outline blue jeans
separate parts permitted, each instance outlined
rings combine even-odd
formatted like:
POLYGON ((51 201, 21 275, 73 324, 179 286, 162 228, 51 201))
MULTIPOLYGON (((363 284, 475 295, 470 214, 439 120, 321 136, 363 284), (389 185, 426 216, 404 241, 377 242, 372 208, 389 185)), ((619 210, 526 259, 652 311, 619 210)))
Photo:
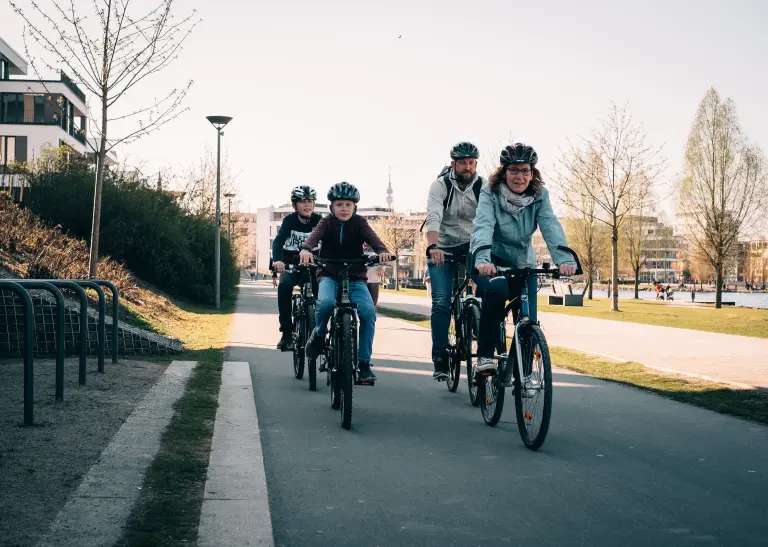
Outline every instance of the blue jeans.
MULTIPOLYGON (((350 300, 357 305, 357 311, 359 322, 358 361, 370 363, 375 330, 376 313, 370 292, 365 281, 349 281, 350 300)), ((337 289, 337 281, 328 277, 322 277, 319 282, 316 312, 316 323, 317 333, 324 338, 327 334, 328 322, 332 315, 336 299, 337 289)))
MULTIPOLYGON (((519 284, 512 287, 514 293, 510 294, 508 281, 503 277, 490 278, 486 276, 474 275, 472 278, 477 290, 476 294, 482 298, 482 302, 477 354, 481 357, 493 357, 496 344, 498 340, 499 325, 504 316, 504 310, 508 301, 513 298, 519 298, 523 286, 519 284)), ((533 321, 537 321, 537 300, 538 280, 537 276, 533 275, 526 279, 528 294, 529 317, 533 321)), ((515 319, 521 307, 518 299, 512 311, 515 319)))
POLYGON ((431 284, 432 301, 431 314, 432 354, 433 361, 442 358, 448 345, 448 332, 450 320, 450 305, 452 296, 454 271, 458 265, 446 263, 441 266, 429 265, 428 267, 431 284))

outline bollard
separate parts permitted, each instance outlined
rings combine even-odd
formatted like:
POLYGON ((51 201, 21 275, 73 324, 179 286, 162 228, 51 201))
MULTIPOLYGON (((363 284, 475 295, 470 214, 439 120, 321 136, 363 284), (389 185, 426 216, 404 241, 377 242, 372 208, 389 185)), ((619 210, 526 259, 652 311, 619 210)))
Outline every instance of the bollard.
POLYGON ((76 292, 80 299, 80 311, 79 315, 80 321, 79 377, 79 385, 86 385, 87 355, 88 315, 87 313, 88 307, 87 295, 81 286, 76 282, 69 280, 48 280, 49 283, 59 288, 70 289, 76 292))
POLYGON ((10 290, 16 293, 22 301, 24 310, 25 335, 24 344, 24 426, 30 426, 34 425, 34 372, 33 368, 34 350, 34 313, 32 301, 30 296, 22 286, 15 282, 2 280, 0 283, 0 289, 10 290))
POLYGON ((95 279, 94 278, 93 282, 100 285, 108 287, 112 293, 112 313, 113 317, 112 332, 112 337, 113 341, 111 353, 112 355, 112 364, 118 364, 118 330, 119 301, 118 290, 115 285, 108 281, 95 279))
POLYGON ((98 347, 98 370, 100 373, 104 373, 104 363, 106 339, 105 316, 105 297, 104 293, 99 285, 91 281, 79 280, 72 280, 84 288, 91 288, 97 292, 99 300, 98 307, 99 319, 97 331, 98 347))
POLYGON ((51 293, 56 300, 57 306, 57 313, 55 337, 56 337, 56 361, 55 384, 55 401, 63 401, 64 383, 64 326, 65 312, 64 299, 60 290, 52 284, 48 282, 39 280, 16 280, 15 282, 27 289, 36 289, 45 290, 51 293))

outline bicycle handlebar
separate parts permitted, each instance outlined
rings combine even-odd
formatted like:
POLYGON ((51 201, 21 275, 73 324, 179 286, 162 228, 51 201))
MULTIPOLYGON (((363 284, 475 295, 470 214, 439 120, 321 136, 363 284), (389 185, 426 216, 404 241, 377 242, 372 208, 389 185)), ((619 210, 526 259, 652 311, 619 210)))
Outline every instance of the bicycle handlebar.
MULTIPOLYGON (((317 264, 321 265, 324 264, 339 264, 350 265, 357 264, 374 265, 379 263, 379 255, 371 256, 366 256, 362 258, 337 259, 321 257, 313 254, 313 258, 317 264)), ((391 261, 397 260, 397 255, 392 255, 391 261)))
MULTIPOLYGON (((549 263, 544 263, 542 268, 514 268, 498 267, 497 269, 500 273, 508 275, 537 274, 542 274, 549 275, 556 279, 561 278, 558 268, 552 268, 549 263)), ((566 252, 572 256, 576 262, 576 270, 573 275, 579 275, 583 274, 581 263, 575 251, 565 246, 558 246, 557 249, 566 252)), ((480 251, 489 250, 493 247, 490 245, 485 245, 476 249, 471 253, 470 260, 472 267, 472 273, 477 275, 478 271, 474 266, 476 256, 480 251)))

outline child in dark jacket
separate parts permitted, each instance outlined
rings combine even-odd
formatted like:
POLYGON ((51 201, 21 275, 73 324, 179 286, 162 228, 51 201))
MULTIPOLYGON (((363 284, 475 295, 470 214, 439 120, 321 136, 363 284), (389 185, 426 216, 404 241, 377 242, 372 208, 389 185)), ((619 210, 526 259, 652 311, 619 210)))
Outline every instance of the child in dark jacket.
MULTIPOLYGON (((304 243, 300 255, 301 262, 305 264, 313 262, 312 250, 321 244, 320 257, 338 259, 363 257, 363 243, 367 243, 378 255, 381 263, 388 262, 391 258, 390 253, 363 217, 356 215, 356 205, 360 198, 359 191, 351 184, 343 182, 335 185, 329 190, 330 214, 323 218, 304 243)), ((359 322, 358 365, 361 381, 376 381, 370 365, 375 328, 376 312, 367 284, 367 269, 363 263, 349 267, 350 289, 350 298, 357 307, 359 322)), ((333 312, 337 290, 337 277, 342 265, 329 265, 318 269, 319 286, 316 313, 316 327, 308 341, 305 352, 309 358, 317 358, 323 347, 329 320, 333 312)))

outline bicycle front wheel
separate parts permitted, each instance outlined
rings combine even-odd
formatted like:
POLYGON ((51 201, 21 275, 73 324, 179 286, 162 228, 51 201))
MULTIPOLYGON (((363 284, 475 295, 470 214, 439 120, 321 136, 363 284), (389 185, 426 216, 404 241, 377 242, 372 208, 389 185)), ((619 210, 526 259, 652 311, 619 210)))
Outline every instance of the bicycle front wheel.
POLYGON ((450 315, 449 332, 449 377, 446 383, 447 387, 450 392, 456 392, 460 382, 461 364, 461 350, 463 346, 463 326, 454 310, 450 315))
POLYGON ((340 348, 339 378, 341 383, 341 424, 343 428, 348 429, 351 427, 352 414, 352 396, 354 380, 354 374, 356 354, 356 336, 355 327, 351 313, 345 313, 342 317, 341 331, 339 336, 340 348))
POLYGON ((304 375, 305 353, 306 333, 304 329, 304 320, 301 314, 301 308, 300 299, 294 295, 292 308, 293 332, 293 340, 294 344, 293 351, 293 362, 295 379, 302 380, 304 375))
MULTIPOLYGON (((315 313, 315 303, 308 303, 306 307, 305 324, 305 339, 308 339, 314 329, 316 320, 315 313)), ((316 391, 317 387, 317 366, 316 359, 312 359, 307 356, 306 359, 306 364, 309 380, 309 391, 316 391)))
MULTIPOLYGON (((547 342, 542 331, 538 325, 531 324, 520 331, 520 344, 523 366, 523 375, 521 379, 519 368, 515 365, 513 371, 515 382, 515 401, 517 424, 522 440, 526 447, 532 450, 536 450, 541 447, 546 438, 550 423, 552 403, 552 379, 550 355, 547 342)), ((514 341, 510 348, 510 355, 514 350, 514 341)))

